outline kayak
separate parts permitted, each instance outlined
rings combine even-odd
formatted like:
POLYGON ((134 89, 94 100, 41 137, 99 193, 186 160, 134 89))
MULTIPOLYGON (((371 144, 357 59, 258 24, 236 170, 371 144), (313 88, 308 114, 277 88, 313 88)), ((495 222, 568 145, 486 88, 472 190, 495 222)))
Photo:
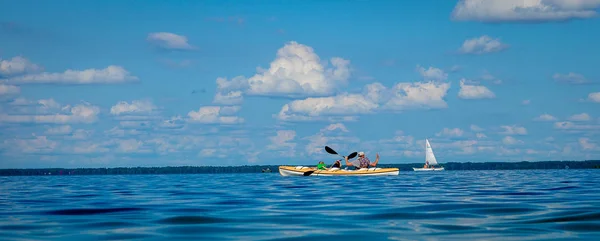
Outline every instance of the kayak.
POLYGON ((319 170, 313 167, 303 166, 279 166, 279 171, 282 176, 304 176, 304 174, 310 171, 311 172, 310 176, 380 176, 399 175, 399 168, 364 168, 356 170, 352 169, 350 170, 335 168, 330 169, 332 170, 319 170))

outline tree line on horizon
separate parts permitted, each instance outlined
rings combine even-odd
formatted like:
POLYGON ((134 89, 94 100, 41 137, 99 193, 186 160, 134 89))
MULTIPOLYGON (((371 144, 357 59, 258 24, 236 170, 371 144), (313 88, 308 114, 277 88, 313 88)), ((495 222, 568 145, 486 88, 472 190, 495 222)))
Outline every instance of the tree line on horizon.
MULTIPOLYGON (((103 168, 44 168, 22 169, 0 169, 0 176, 22 176, 45 175, 124 175, 147 174, 207 174, 230 173, 256 173, 267 172, 278 173, 278 169, 279 165, 247 165, 243 166, 178 166, 156 167, 125 167, 103 168)), ((530 162, 525 161, 521 162, 449 162, 441 165, 448 171, 457 170, 512 170, 535 169, 600 169, 600 160, 587 160, 585 161, 552 161, 530 162)), ((398 168, 402 171, 413 171, 412 167, 423 167, 422 163, 412 163, 410 164, 380 164, 377 166, 382 168, 393 167, 398 168)))

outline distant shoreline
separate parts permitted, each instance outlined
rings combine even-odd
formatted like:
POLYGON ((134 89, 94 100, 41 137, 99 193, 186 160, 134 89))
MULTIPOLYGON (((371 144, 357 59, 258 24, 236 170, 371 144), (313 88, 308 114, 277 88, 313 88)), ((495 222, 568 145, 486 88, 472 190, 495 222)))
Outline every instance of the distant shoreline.
MULTIPOLYGON (((0 176, 27 176, 50 175, 127 175, 150 174, 206 174, 229 173, 261 173, 265 170, 271 170, 265 173, 278 173, 278 167, 281 165, 246 165, 242 166, 174 166, 152 167, 118 167, 96 168, 34 168, 12 169, 0 169, 0 176)), ((518 162, 450 162, 441 164, 447 171, 458 170, 516 170, 539 169, 600 169, 600 160, 586 160, 584 161, 542 161, 530 162, 526 161, 518 162)), ((379 164, 378 167, 395 167, 400 169, 400 171, 413 171, 412 167, 422 167, 424 163, 410 163, 406 164, 379 164)), ((285 164, 289 166, 296 166, 298 165, 285 164)), ((306 166, 316 166, 314 165, 303 165, 306 166)))

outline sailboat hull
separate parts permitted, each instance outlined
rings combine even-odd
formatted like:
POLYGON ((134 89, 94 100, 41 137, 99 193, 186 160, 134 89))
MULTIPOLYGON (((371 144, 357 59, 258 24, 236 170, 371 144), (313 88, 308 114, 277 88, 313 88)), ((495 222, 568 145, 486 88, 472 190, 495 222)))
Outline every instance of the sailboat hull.
POLYGON ((413 168, 414 171, 440 171, 444 170, 444 167, 439 167, 441 168, 413 168))

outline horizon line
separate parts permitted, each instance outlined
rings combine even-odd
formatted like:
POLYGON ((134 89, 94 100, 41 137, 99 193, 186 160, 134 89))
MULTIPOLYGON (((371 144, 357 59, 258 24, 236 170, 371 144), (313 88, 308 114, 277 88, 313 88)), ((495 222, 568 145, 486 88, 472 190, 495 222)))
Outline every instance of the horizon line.
MULTIPOLYGON (((48 167, 26 168, 0 168, 0 170, 15 170, 38 169, 100 169, 129 168, 157 168, 180 167, 204 167, 221 168, 225 167, 229 168, 236 167, 246 167, 253 166, 257 167, 264 166, 312 166, 310 165, 286 164, 266 164, 260 165, 257 164, 253 165, 238 165, 222 166, 200 165, 191 165, 169 166, 128 166, 106 167, 48 167)), ((443 164, 458 163, 524 163, 522 162, 529 163, 552 162, 600 162, 600 160, 564 160, 542 161, 488 161, 474 162, 470 161, 464 162, 447 162, 443 164)), ((418 162, 413 163, 401 163, 379 164, 384 166, 389 165, 421 165, 424 163, 418 162)), ((438 163, 439 167, 443 165, 438 163)))

